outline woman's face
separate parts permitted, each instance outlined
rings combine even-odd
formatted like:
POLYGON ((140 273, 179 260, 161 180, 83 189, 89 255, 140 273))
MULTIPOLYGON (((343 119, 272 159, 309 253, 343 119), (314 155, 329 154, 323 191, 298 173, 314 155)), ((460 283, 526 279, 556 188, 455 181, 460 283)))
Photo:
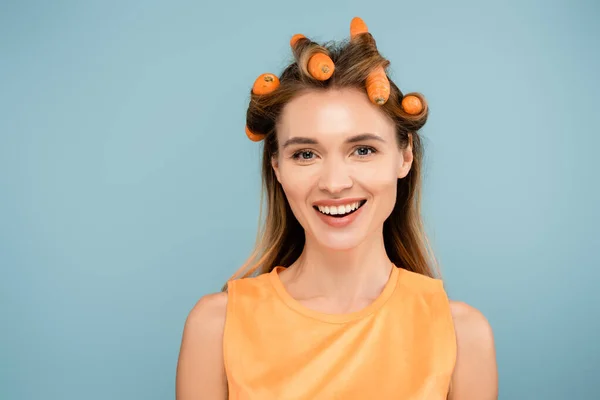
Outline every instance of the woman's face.
POLYGON ((394 123, 360 91, 355 89, 338 89, 325 91, 311 91, 297 97, 285 106, 277 128, 279 150, 272 163, 278 180, 281 184, 294 214, 306 232, 307 240, 313 240, 330 249, 345 250, 355 247, 374 234, 381 234, 383 223, 391 213, 396 202, 397 179, 405 177, 409 171, 412 161, 412 149, 410 145, 402 151, 397 145, 394 123))

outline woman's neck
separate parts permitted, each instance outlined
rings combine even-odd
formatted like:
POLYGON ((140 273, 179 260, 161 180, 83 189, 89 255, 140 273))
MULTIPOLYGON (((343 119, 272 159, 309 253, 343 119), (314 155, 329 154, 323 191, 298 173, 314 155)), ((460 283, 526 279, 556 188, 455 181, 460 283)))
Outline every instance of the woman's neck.
POLYGON ((292 286, 293 291, 302 293, 302 297, 323 297, 336 298, 351 301, 358 298, 376 298, 388 281, 393 266, 386 253, 382 233, 380 232, 367 239, 357 247, 347 250, 333 250, 324 248, 311 238, 307 237, 304 249, 298 260, 289 267, 283 282, 292 286))

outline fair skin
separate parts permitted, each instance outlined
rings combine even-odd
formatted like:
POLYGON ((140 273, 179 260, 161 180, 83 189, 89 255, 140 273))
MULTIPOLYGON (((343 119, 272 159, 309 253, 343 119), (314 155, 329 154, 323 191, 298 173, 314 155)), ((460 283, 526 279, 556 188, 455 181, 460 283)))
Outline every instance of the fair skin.
MULTIPOLYGON (((326 313, 344 313, 359 310, 375 299, 388 280, 391 266, 383 245, 382 224, 394 208, 397 179, 405 177, 410 170, 413 159, 411 146, 401 150, 397 145, 393 123, 361 92, 353 89, 343 89, 324 92, 309 92, 296 98, 286 106, 278 127, 279 152, 273 160, 273 167, 294 214, 306 232, 306 246, 299 259, 280 274, 282 282, 291 295, 307 307, 326 313), (324 216, 316 207, 329 200, 363 204, 348 223, 339 223, 343 219, 324 216)), ((185 324, 177 370, 177 400, 203 399, 218 400, 227 399, 227 382, 223 362, 222 345, 227 299, 226 292, 204 296, 191 311, 185 324)), ((476 309, 464 303, 450 302, 457 340, 457 357, 450 396, 451 400, 497 400, 498 384, 494 341, 492 331, 485 317, 476 309)))

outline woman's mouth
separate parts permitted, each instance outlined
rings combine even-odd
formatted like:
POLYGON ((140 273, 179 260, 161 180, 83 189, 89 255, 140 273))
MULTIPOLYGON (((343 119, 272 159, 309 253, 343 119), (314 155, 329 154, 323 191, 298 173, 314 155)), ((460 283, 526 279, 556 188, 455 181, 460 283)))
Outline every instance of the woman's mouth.
POLYGON ((334 228, 343 228, 349 226, 353 221, 359 217, 363 210, 367 200, 358 200, 348 199, 347 203, 332 205, 325 205, 319 204, 313 206, 319 218, 326 224, 334 228))
POLYGON ((351 202, 346 204, 335 206, 323 206, 319 205, 313 206, 315 210, 324 215, 335 218, 343 218, 350 215, 354 213, 363 206, 366 202, 366 200, 359 200, 361 201, 351 202))

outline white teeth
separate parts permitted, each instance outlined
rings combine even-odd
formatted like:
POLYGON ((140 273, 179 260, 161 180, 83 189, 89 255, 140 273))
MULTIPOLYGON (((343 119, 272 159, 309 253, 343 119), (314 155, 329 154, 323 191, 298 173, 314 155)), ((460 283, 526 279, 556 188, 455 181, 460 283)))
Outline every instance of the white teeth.
POLYGON ((349 213, 354 210, 358 208, 361 202, 355 202, 349 204, 337 206, 319 206, 317 207, 319 211, 325 214, 332 215, 341 215, 349 213))

